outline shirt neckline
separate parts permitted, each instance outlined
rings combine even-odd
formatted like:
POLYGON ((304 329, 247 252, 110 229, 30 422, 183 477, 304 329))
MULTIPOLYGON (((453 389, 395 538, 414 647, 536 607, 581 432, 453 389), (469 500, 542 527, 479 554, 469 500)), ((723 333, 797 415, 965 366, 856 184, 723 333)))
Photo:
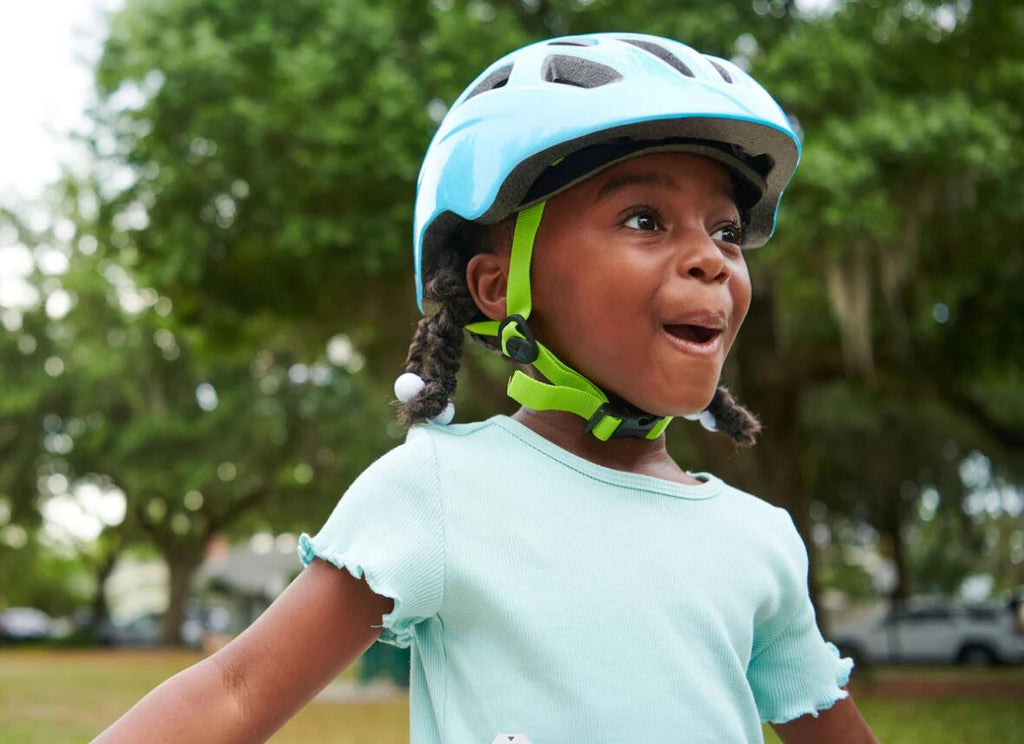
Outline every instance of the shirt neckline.
POLYGON ((559 446, 510 416, 498 414, 488 418, 490 422, 539 452, 582 474, 600 481, 632 489, 654 492, 682 498, 698 500, 713 497, 721 491, 724 482, 711 473, 684 471, 689 475, 705 482, 698 485, 680 483, 652 476, 614 469, 594 463, 559 446))

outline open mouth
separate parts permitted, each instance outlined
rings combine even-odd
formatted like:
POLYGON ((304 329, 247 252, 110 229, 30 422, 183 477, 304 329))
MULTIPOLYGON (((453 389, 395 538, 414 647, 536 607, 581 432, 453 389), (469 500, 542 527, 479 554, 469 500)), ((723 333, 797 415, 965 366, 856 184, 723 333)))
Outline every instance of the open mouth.
POLYGON ((672 324, 664 326, 665 330, 671 335, 684 341, 700 345, 708 345, 715 341, 722 333, 721 329, 702 326, 694 324, 672 324))

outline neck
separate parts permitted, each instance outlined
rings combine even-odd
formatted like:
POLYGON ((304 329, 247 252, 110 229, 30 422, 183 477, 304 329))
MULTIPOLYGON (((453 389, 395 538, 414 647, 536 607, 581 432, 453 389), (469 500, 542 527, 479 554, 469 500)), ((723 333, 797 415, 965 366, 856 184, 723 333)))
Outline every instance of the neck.
POLYGON ((688 484, 699 484, 699 481, 687 475, 669 455, 666 448, 666 438, 664 434, 653 440, 636 437, 622 437, 601 441, 584 431, 584 421, 572 412, 554 410, 542 411, 522 407, 511 417, 563 449, 594 463, 608 468, 652 476, 688 484))

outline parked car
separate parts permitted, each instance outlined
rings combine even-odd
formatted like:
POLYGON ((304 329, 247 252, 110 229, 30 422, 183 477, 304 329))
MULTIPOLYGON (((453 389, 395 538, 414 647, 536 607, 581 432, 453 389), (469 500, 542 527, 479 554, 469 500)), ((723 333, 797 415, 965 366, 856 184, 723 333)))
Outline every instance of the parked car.
POLYGON ((831 634, 833 642, 845 656, 851 656, 859 663, 918 663, 961 664, 971 666, 1024 663, 1024 609, 1018 604, 979 604, 969 605, 947 602, 910 605, 892 610, 883 618, 835 627, 831 634))
MULTIPOLYGON (((126 621, 107 620, 101 624, 97 636, 97 642, 103 645, 124 646, 154 646, 159 643, 162 614, 155 611, 138 615, 126 621)), ((196 601, 190 601, 187 605, 184 619, 181 628, 182 640, 186 645, 197 648, 202 645, 203 639, 208 632, 224 632, 231 624, 230 615, 224 607, 201 607, 196 601)))
POLYGON ((102 645, 125 646, 150 646, 155 645, 159 642, 160 619, 160 613, 145 613, 124 621, 117 621, 109 619, 101 623, 97 631, 97 642, 102 645))
POLYGON ((55 633, 54 620, 46 613, 38 609, 29 607, 13 607, 0 612, 0 640, 8 642, 14 642, 38 640, 52 637, 55 633))

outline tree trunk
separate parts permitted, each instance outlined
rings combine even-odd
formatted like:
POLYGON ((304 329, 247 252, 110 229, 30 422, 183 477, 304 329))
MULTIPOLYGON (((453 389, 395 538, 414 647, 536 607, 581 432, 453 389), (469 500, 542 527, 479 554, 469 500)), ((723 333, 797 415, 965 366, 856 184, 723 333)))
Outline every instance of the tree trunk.
POLYGON ((115 550, 104 556, 94 568, 96 585, 91 604, 90 629, 94 636, 102 625, 109 617, 109 608, 105 586, 105 582, 112 573, 121 552, 115 550))
POLYGON ((169 597, 168 606, 161 623, 160 639, 161 645, 183 645, 181 630, 185 617, 186 606, 191 592, 191 584, 197 570, 202 561, 202 548, 189 550, 180 549, 163 556, 169 569, 169 597))
POLYGON ((889 506, 885 511, 884 523, 880 528, 889 541, 896 574, 896 582, 890 594, 893 603, 900 606, 910 595, 910 590, 905 547, 902 537, 903 510, 900 496, 897 492, 893 497, 889 506))

